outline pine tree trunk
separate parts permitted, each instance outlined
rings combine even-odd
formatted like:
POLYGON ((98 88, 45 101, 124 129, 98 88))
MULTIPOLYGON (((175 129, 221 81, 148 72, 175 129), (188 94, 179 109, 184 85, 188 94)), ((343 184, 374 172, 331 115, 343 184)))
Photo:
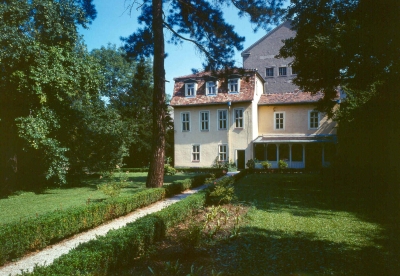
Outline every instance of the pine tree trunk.
POLYGON ((153 104, 153 135, 151 155, 149 172, 147 178, 146 187, 160 187, 163 185, 164 167, 165 141, 165 92, 165 76, 164 61, 165 55, 163 29, 162 8, 162 0, 153 0, 153 20, 152 27, 154 38, 154 52, 153 69, 154 81, 153 104))

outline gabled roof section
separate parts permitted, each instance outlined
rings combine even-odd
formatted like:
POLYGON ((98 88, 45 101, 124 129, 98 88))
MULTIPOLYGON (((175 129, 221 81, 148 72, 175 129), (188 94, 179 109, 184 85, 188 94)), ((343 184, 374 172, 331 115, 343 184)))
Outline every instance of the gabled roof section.
POLYGON ((281 28, 285 26, 291 28, 291 21, 286 21, 282 23, 269 32, 260 39, 254 43, 249 47, 242 52, 241 54, 242 58, 244 56, 250 55, 250 53, 251 49, 258 45, 260 43, 267 38, 277 31, 281 28))
POLYGON ((319 92, 313 95, 309 92, 308 92, 294 91, 296 92, 281 93, 263 94, 260 99, 258 103, 258 105, 273 105, 294 104, 298 104, 315 103, 322 99, 324 95, 322 94, 324 93, 319 92))
MULTIPOLYGON (((211 72, 204 71, 196 74, 192 74, 175 78, 174 91, 173 96, 171 100, 170 105, 174 107, 183 106, 209 105, 218 104, 224 104, 229 102, 233 103, 238 102, 249 102, 253 101, 256 87, 256 79, 261 82, 264 83, 263 79, 256 70, 247 69, 245 70, 241 69, 230 73, 225 77, 219 77, 211 72), (236 77, 240 77, 240 93, 229 93, 227 87, 227 81, 233 73, 236 77), (197 82, 197 89, 195 97, 185 97, 185 84, 187 79, 190 79, 197 82), (211 80, 210 79, 218 80, 218 87, 216 95, 206 95, 206 82, 211 80)), ((261 90, 257 93, 263 93, 261 90)))

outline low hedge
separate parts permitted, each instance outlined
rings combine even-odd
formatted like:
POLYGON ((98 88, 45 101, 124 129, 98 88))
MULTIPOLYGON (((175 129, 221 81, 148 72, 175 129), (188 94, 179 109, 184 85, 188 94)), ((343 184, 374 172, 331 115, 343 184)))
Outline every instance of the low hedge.
POLYGON ((84 206, 75 207, 64 210, 59 210, 20 222, 3 225, 0 229, 0 265, 2 265, 7 261, 18 258, 31 251, 41 249, 49 245, 65 238, 97 226, 107 221, 127 214, 137 209, 151 204, 164 198, 181 192, 192 187, 196 187, 202 184, 207 176, 202 175, 189 179, 175 182, 162 188, 150 189, 139 192, 129 197, 123 197, 84 206))
POLYGON ((120 229, 110 231, 106 236, 99 237, 95 240, 90 241, 81 245, 55 260, 50 266, 44 267, 36 267, 32 273, 22 273, 22 275, 106 275, 111 271, 129 265, 136 258, 146 253, 151 245, 155 242, 163 239, 165 235, 166 230, 187 218, 197 209, 202 207, 205 202, 205 192, 200 192, 154 214, 148 215, 135 221, 120 229))
POLYGON ((139 192, 130 197, 124 197, 84 206, 70 208, 47 213, 38 217, 19 222, 3 225, 0 230, 0 264, 4 264, 6 260, 11 260, 19 257, 30 251, 41 249, 52 243, 99 225, 107 221, 129 213, 138 208, 151 204, 164 198, 166 193, 164 188, 152 189, 139 192))

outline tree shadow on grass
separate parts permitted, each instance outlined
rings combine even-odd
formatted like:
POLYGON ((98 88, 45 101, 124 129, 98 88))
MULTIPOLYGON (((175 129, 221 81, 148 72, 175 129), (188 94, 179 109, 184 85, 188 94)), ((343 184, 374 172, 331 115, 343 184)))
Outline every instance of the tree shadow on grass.
POLYGON ((325 240, 321 240, 309 233, 297 232, 292 234, 282 231, 273 231, 252 227, 246 227, 241 230, 241 235, 235 240, 219 245, 215 258, 215 265, 219 264, 219 268, 224 270, 224 275, 321 275, 325 274, 334 275, 397 275, 400 271, 399 260, 392 256, 388 256, 387 252, 378 246, 354 247, 341 243, 335 243, 325 240))

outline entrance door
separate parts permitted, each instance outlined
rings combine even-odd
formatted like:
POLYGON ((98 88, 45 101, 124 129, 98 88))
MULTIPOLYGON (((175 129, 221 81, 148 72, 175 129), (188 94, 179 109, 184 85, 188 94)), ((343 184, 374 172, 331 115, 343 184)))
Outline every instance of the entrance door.
POLYGON ((238 170, 245 169, 245 150, 237 150, 237 164, 238 170))

